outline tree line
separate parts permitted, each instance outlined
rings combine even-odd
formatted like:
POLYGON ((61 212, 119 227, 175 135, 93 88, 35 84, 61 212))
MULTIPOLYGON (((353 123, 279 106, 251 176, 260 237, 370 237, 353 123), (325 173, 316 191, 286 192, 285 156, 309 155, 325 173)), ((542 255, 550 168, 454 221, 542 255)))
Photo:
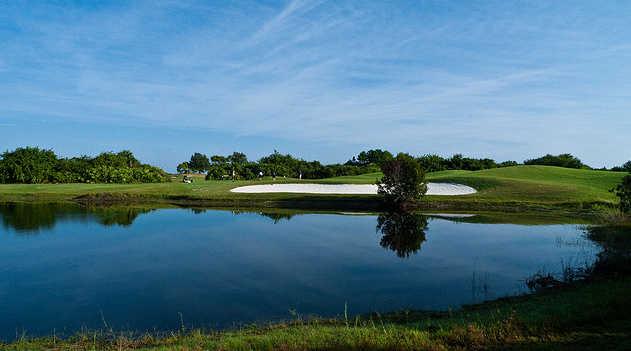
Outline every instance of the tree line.
POLYGON ((2 153, 0 157, 0 183, 27 183, 31 184, 42 183, 151 183, 168 181, 169 177, 167 173, 159 168, 144 164, 137 160, 131 151, 111 152, 104 152, 94 157, 86 156, 67 158, 58 157, 52 150, 41 149, 36 147, 24 147, 2 153))
POLYGON ((229 155, 214 155, 210 157, 201 153, 194 153, 188 161, 180 163, 177 167, 178 173, 206 173, 206 180, 237 179, 255 179, 260 176, 285 177, 305 179, 318 179, 339 176, 364 174, 379 171, 379 166, 373 163, 359 164, 334 164, 324 165, 318 161, 307 161, 288 154, 283 154, 275 151, 271 154, 263 157, 256 161, 250 161, 244 153, 236 152, 229 155))
MULTIPOLYGON (((169 181, 169 175, 159 168, 142 163, 136 159, 131 151, 111 152, 104 152, 94 157, 86 156, 67 158, 58 157, 53 151, 34 147, 23 147, 0 154, 0 183, 147 183, 169 181)), ((180 163, 177 167, 178 173, 206 173, 206 179, 255 179, 260 176, 285 177, 305 179, 318 179, 339 176, 356 175, 380 171, 383 165, 397 158, 391 152, 379 149, 372 149, 361 152, 342 164, 323 164, 319 161, 309 161, 276 151, 255 161, 251 161, 244 153, 234 152, 229 155, 214 155, 210 157, 202 153, 194 153, 188 161, 180 163)), ((432 153, 412 158, 424 172, 431 172, 447 170, 479 170, 519 165, 516 161, 499 162, 488 158, 472 158, 457 154, 446 158, 432 153)), ((572 168, 590 168, 572 154, 548 155, 537 158, 526 160, 522 164, 554 166, 572 168)), ((608 170, 631 172, 631 160, 621 165, 608 170)))
MULTIPOLYGON (((325 165, 318 161, 306 161, 288 154, 282 154, 277 151, 256 161, 250 161, 244 153, 236 152, 229 155, 214 155, 210 157, 202 153, 194 153, 189 160, 181 163, 177 167, 178 173, 207 173, 207 179, 219 180, 224 179, 255 179, 261 175, 268 176, 280 176, 305 179, 317 179, 337 176, 356 175, 377 172, 384 163, 395 159, 392 153, 386 150, 372 149, 361 152, 343 164, 333 164, 325 165)), ((507 161, 499 162, 489 158, 476 158, 466 157, 461 154, 456 154, 450 157, 444 157, 434 154, 427 154, 413 158, 425 172, 432 172, 448 170, 466 170, 473 171, 521 165, 516 161, 507 161)), ((541 157, 526 160, 521 164, 530 165, 541 165, 562 167, 567 168, 592 169, 576 157, 570 154, 552 155, 548 154, 541 157)), ((631 160, 621 166, 610 169, 612 171, 631 171, 631 160)))

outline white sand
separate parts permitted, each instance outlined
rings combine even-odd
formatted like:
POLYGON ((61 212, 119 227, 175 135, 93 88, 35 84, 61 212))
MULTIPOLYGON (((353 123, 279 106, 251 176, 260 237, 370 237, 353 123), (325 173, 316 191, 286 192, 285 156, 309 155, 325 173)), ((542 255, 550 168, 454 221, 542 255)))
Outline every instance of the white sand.
MULTIPOLYGON (((377 186, 368 184, 263 184, 261 185, 254 185, 239 187, 230 190, 231 192, 240 193, 297 193, 320 194, 377 194, 377 186)), ((464 195, 476 193, 476 189, 462 184, 442 183, 428 183, 428 188, 427 195, 464 195)))

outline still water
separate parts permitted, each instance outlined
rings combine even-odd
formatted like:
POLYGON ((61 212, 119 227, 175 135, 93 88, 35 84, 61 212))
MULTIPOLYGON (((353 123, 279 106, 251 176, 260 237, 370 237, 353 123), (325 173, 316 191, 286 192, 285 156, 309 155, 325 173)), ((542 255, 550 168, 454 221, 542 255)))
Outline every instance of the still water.
POLYGON ((66 205, 14 205, 0 205, 0 339, 11 340, 17 335, 69 334, 85 328, 144 331, 179 329, 183 320, 186 327, 225 328, 247 323, 289 319, 297 315, 332 317, 342 315, 346 305, 350 314, 407 309, 445 309, 528 291, 523 281, 537 272, 559 273, 567 266, 585 266, 593 261, 598 249, 583 236, 583 229, 576 225, 480 224, 476 217, 450 218, 419 215, 298 214, 284 212, 239 212, 224 210, 109 208, 88 209, 66 205))

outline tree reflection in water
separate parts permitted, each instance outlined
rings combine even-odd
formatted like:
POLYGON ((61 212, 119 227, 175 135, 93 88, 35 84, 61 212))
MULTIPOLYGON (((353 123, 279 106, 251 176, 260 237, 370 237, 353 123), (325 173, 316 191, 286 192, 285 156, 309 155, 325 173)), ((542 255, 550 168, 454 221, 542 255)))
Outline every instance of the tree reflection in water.
POLYGON ((64 203, 0 203, 0 220, 5 228, 10 228, 21 234, 28 234, 37 233, 41 230, 53 229, 57 222, 69 219, 87 221, 93 221, 106 226, 116 225, 123 226, 130 226, 139 215, 145 213, 149 212, 153 209, 147 208, 116 206, 103 206, 87 207, 76 204, 64 203))
POLYGON ((426 239, 425 231, 428 224, 427 217, 421 214, 409 212, 389 212, 378 215, 376 230, 381 233, 382 237, 380 241, 381 246, 395 252, 399 258, 406 258, 420 250, 422 244, 426 239))

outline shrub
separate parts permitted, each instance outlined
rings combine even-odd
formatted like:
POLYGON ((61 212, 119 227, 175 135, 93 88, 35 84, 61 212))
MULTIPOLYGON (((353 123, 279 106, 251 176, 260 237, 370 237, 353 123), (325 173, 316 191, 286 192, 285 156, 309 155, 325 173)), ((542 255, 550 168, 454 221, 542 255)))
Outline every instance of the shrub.
POLYGON ((5 152, 0 161, 0 182, 7 183, 42 183, 46 182, 61 183, 133 183, 164 182, 169 180, 168 175, 162 170, 156 167, 141 164, 128 150, 117 153, 108 152, 102 153, 93 158, 86 156, 71 158, 57 158, 53 151, 28 147, 26 148, 19 148, 12 152, 5 152))
POLYGON ((35 147, 27 147, 23 148, 18 148, 11 152, 7 151, 2 154, 0 162, 0 180, 4 183, 44 183, 52 180, 53 171, 57 163, 57 157, 52 150, 46 150, 35 147))
POLYGON ((628 161, 621 166, 616 166, 611 168, 611 171, 627 172, 631 172, 631 161, 628 161))
POLYGON ((407 202, 419 199, 427 192, 427 186, 425 182, 425 172, 411 155, 400 153, 392 160, 384 162, 381 168, 384 175, 382 179, 378 182, 378 193, 384 197, 387 203, 393 205, 402 206, 407 202))
POLYGON ((631 174, 624 177, 622 183, 617 186, 613 191, 620 200, 620 210, 624 213, 631 213, 631 174))

